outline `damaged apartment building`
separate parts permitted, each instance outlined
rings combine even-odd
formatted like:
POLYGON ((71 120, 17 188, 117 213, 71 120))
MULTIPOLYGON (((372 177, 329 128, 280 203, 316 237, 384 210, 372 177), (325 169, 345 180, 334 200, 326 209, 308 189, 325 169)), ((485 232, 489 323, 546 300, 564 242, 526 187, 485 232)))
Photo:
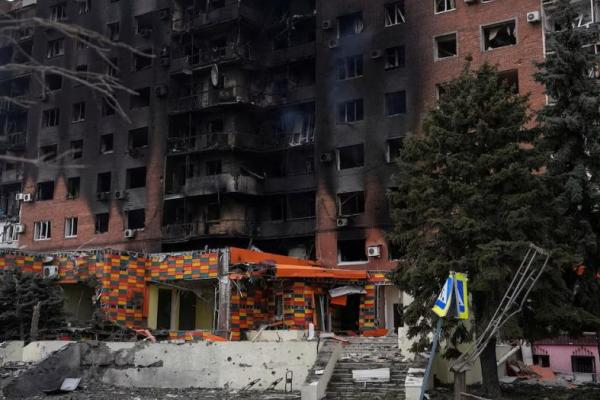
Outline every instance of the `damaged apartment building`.
MULTIPOLYGON (((533 82, 534 63, 543 58, 544 12, 539 0, 377 0, 162 0, 140 1, 108 0, 23 0, 10 3, 12 15, 32 15, 87 27, 154 57, 150 58, 117 48, 108 54, 115 68, 106 64, 92 50, 50 28, 23 32, 15 39, 37 62, 115 75, 138 95, 121 92, 118 98, 130 121, 123 119, 95 92, 75 82, 49 75, 43 81, 29 74, 1 73, 0 94, 35 100, 28 109, 2 103, 2 152, 45 163, 3 162, 0 183, 0 203, 5 223, 3 244, 37 252, 107 248, 146 253, 190 251, 234 246, 317 260, 323 267, 381 271, 389 270, 400 255, 385 239, 392 222, 386 193, 393 188, 394 161, 404 137, 420 133, 423 115, 434 103, 442 84, 458 74, 469 55, 476 66, 486 61, 497 66, 502 77, 521 93, 529 93, 533 109, 545 104, 544 90, 533 82)), ((0 47, 2 62, 26 62, 10 40, 0 47)), ((582 21, 597 21, 596 1, 582 0, 582 21)))

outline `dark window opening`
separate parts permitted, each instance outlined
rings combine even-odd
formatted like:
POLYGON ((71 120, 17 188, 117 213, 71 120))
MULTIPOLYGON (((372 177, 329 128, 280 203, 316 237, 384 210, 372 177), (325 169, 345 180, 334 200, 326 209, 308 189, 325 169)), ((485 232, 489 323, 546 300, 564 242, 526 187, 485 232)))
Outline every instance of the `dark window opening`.
POLYGON ((149 37, 153 31, 152 18, 151 19, 152 14, 148 13, 140 16, 135 16, 136 26, 136 33, 144 37, 149 37))
POLYGON ((70 238, 77 237, 78 229, 78 218, 76 217, 70 217, 65 219, 65 238, 70 238))
POLYGON ((484 50, 489 50, 501 47, 513 45, 517 44, 516 30, 515 20, 483 27, 483 38, 484 50))
POLYGON ((130 100, 130 108, 133 109, 147 107, 150 105, 150 87, 145 88, 137 89, 138 95, 131 95, 130 100))
POLYGON ((225 0, 211 0, 209 3, 208 1, 209 5, 208 10, 211 11, 216 9, 225 7, 225 0))
POLYGON ((455 0, 435 0, 435 12, 438 13, 444 12, 452 10, 456 8, 455 0))
POLYGON ((145 209, 139 209, 135 210, 129 210, 127 213, 127 229, 143 229, 145 226, 145 209))
POLYGON ((54 108, 52 109, 44 110, 42 114, 42 127, 49 127, 58 126, 60 122, 60 109, 58 108, 54 108))
POLYGON ((79 0, 78 3, 78 14, 81 15, 87 14, 90 11, 91 7, 91 0, 79 0))
POLYGON ((271 196, 267 201, 269 213, 269 220, 274 221, 281 221, 286 219, 285 210, 286 209, 285 204, 285 196, 271 196))
POLYGON ((67 199, 74 199, 79 197, 80 191, 80 177, 72 177, 67 179, 67 199))
POLYGON ((572 366, 572 372, 576 373, 595 374, 595 358, 592 356, 571 356, 572 366))
POLYGON ((215 39, 210 42, 210 48, 212 52, 212 56, 214 60, 224 57, 227 55, 227 38, 224 37, 222 38, 215 39))
POLYGON ((138 149, 143 148, 148 146, 148 127, 143 127, 129 131, 129 149, 138 149))
POLYGON ((358 34, 363 31, 364 27, 363 17, 361 12, 338 17, 338 37, 344 37, 358 34))
POLYGON ((519 79, 518 70, 514 70, 500 71, 498 73, 498 79, 501 84, 507 86, 513 94, 519 94, 519 79))
POLYGON ((83 140, 74 140, 73 142, 72 140, 70 144, 71 148, 71 155, 73 159, 78 159, 82 158, 83 154, 83 140))
POLYGON ((210 176, 211 175, 217 175, 222 173, 222 164, 221 160, 211 160, 206 162, 206 175, 210 176))
POLYGON ((62 77, 61 75, 53 74, 47 74, 45 78, 45 83, 46 87, 49 91, 53 91, 60 90, 62 87, 62 77))
POLYGON ((206 221, 209 222, 216 222, 220 220, 221 216, 221 208, 219 203, 211 203, 207 205, 206 210, 206 221))
POLYGON ((315 216, 316 212, 316 196, 315 192, 308 192, 304 193, 297 193, 288 195, 288 201, 289 209, 288 218, 311 218, 315 216))
POLYGON ((386 49, 386 53, 385 68, 386 70, 398 68, 405 68, 405 46, 398 46, 396 47, 386 49))
POLYGON ((109 224, 109 213, 100 213, 95 215, 95 233, 98 234, 104 233, 108 232, 109 224))
POLYGON ((355 145, 338 148, 338 169, 341 170, 351 168, 355 168, 364 166, 364 144, 355 145))
MULTIPOLYGON (((86 75, 88 71, 88 65, 86 64, 80 64, 75 67, 75 70, 77 78, 86 81, 88 80, 86 75)), ((73 81, 73 86, 75 87, 84 85, 81 82, 77 81, 73 81)))
POLYGON ((105 134, 100 137, 100 153, 103 154, 112 153, 114 148, 113 135, 114 134, 105 134))
POLYGON ((221 119, 216 119, 208 122, 207 128, 209 133, 220 133, 224 131, 224 121, 221 119))
POLYGON ((86 103, 84 102, 80 102, 73 105, 72 114, 72 122, 77 122, 84 121, 86 117, 86 103))
POLYGON ((103 116, 107 116, 114 115, 115 113, 115 108, 107 98, 103 98, 101 112, 103 116))
POLYGON ((48 41, 47 46, 47 58, 51 58, 64 55, 64 38, 61 38, 57 39, 48 41))
POLYGON ((110 76, 114 77, 118 76, 119 69, 118 68, 118 58, 114 57, 109 59, 110 63, 107 63, 107 74, 110 76))
POLYGON ((365 210, 365 194, 363 191, 355 192, 338 193, 338 211, 339 215, 344 216, 355 215, 363 213, 365 210))
POLYGON ((401 114, 406 114, 406 91, 399 91, 392 93, 385 93, 385 108, 386 116, 389 116, 401 114))
POLYGON ((171 312, 172 294, 172 290, 168 289, 159 289, 158 294, 157 319, 157 329, 162 330, 167 330, 171 328, 171 312))
POLYGON ((36 200, 39 201, 53 200, 54 190, 54 183, 53 181, 50 181, 46 182, 41 182, 37 184, 36 195, 36 200))
POLYGON ((388 163, 394 162, 400 155, 401 151, 403 148, 403 138, 395 138, 393 139, 388 139, 387 144, 387 150, 386 159, 388 163))
MULTIPOLYGON (((138 71, 151 67, 152 63, 152 58, 147 56, 142 55, 134 54, 134 71, 138 71)), ((152 54, 152 50, 150 49, 146 49, 142 52, 148 54, 152 54)))
POLYGON ((542 367, 549 368, 550 366, 550 359, 549 355, 540 355, 534 354, 533 357, 533 361, 534 365, 538 365, 542 367))
POLYGON ((106 172, 102 173, 97 174, 97 192, 99 193, 110 192, 111 190, 111 172, 106 172))
POLYGON ((58 21, 63 20, 67 18, 67 7, 66 3, 61 3, 51 7, 50 12, 50 19, 54 21, 58 21))
POLYGON ((357 99, 344 102, 337 105, 337 123, 345 123, 359 121, 363 119, 363 99, 357 99))
MULTIPOLYGON (((338 59, 336 61, 337 79, 342 80, 354 78, 359 77, 363 75, 363 55, 355 55, 347 57, 338 59)), ((285 82, 287 83, 287 79, 285 82)))
POLYGON ((52 145, 41 146, 39 149, 39 156, 40 160, 47 162, 56 160, 58 153, 58 145, 54 144, 52 145))
POLYGON ((146 167, 137 167, 139 168, 134 168, 126 170, 126 188, 131 189, 145 187, 146 185, 146 167))
POLYGON ((107 24, 107 35, 110 40, 114 41, 118 41, 120 36, 120 27, 119 22, 113 22, 115 23, 111 23, 107 24))
POLYGON ((388 4, 385 5, 385 27, 401 24, 406 22, 405 15, 405 11, 404 0, 388 4))
POLYGON ((192 330, 196 329, 196 301, 197 297, 194 292, 188 291, 180 291, 179 300, 179 313, 178 330, 192 330))
POLYGON ((435 37, 436 59, 441 59, 453 57, 457 56, 457 37, 456 33, 435 37))
POLYGON ((365 243, 366 243, 364 239, 360 239, 358 240, 341 240, 337 242, 338 248, 338 262, 342 263, 347 262, 357 262, 368 261, 365 249, 365 243))

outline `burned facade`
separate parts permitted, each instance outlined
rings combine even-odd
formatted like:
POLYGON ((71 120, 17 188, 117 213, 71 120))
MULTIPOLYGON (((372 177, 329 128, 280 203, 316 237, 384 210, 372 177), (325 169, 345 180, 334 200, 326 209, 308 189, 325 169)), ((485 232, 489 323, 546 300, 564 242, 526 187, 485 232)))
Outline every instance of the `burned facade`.
MULTIPOLYGON (((122 94, 120 100, 131 121, 123 120, 96 93, 73 82, 48 77, 43 86, 29 76, 4 76, 0 86, 4 94, 27 95, 39 101, 28 109, 7 108, 1 115, 5 151, 53 163, 56 168, 39 168, 34 164, 5 163, 0 184, 2 207, 20 228, 19 245, 35 251, 107 247, 136 251, 185 251, 234 245, 319 260, 323 266, 375 270, 388 270, 397 256, 384 237, 391 224, 386 194, 395 167, 393 161, 405 136, 419 133, 424 112, 434 103, 440 84, 459 74, 468 54, 476 65, 489 61, 522 93, 530 93, 534 109, 545 103, 542 88, 533 83, 534 61, 543 59, 543 11, 538 0, 484 1, 433 0, 429 1, 203 0, 161 0, 138 2, 96 0, 88 1, 42 1, 13 10, 83 25, 156 57, 148 58, 122 50, 110 54, 117 71, 70 39, 51 31, 37 30, 22 38, 37 61, 77 68, 103 69, 119 78, 139 95, 122 94)), ((17 57, 6 43, 1 50, 4 60, 17 57)))

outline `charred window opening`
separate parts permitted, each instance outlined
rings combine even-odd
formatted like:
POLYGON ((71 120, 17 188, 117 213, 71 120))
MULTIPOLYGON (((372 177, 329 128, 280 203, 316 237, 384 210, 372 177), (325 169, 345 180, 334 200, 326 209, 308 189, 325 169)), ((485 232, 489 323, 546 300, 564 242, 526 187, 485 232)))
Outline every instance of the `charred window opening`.
MULTIPOLYGON (((134 69, 135 71, 139 71, 148 68, 150 68, 152 64, 152 58, 147 56, 142 55, 134 54, 134 69)), ((144 49, 146 50, 142 50, 142 52, 148 54, 152 54, 152 49, 144 49)))
POLYGON ((40 182, 37 184, 36 193, 36 200, 39 201, 43 201, 52 200, 54 195, 54 182, 52 181, 48 181, 46 182, 40 182))
POLYGON ((113 144, 114 146, 113 138, 114 138, 113 134, 105 134, 100 137, 100 154, 105 154, 112 153, 114 149, 113 144))
POLYGON ((539 365, 545 368, 549 368, 550 366, 550 356, 548 355, 538 354, 534 354, 533 357, 533 361, 534 365, 539 365))
POLYGON ((74 103, 72 110, 72 122, 80 122, 85 120, 86 116, 86 103, 84 102, 80 102, 75 104, 74 103))
POLYGON ((146 186, 146 167, 137 167, 139 168, 134 168, 126 170, 126 188, 129 189, 141 188, 146 186))
POLYGON ((270 196, 267 200, 269 214, 268 217, 270 221, 282 221, 286 219, 285 196, 270 196))
POLYGON ((67 179, 67 199, 75 199, 79 197, 80 191, 80 177, 72 177, 67 179))
POLYGON ((107 75, 108 75, 112 77, 117 77, 118 75, 119 70, 118 65, 118 58, 114 57, 116 58, 111 58, 109 59, 110 63, 107 63, 106 68, 107 75))
POLYGON ((455 0, 434 0, 435 4, 435 12, 438 13, 454 10, 456 7, 455 0))
POLYGON ((60 122, 60 109, 58 108, 51 108, 53 109, 44 110, 42 114, 42 127, 51 127, 58 126, 60 122))
POLYGON ((61 38, 57 39, 48 41, 47 46, 47 58, 51 58, 60 56, 64 55, 64 38, 61 38))
POLYGON ((354 99, 356 100, 345 101, 347 102, 338 103, 337 108, 337 123, 347 123, 352 122, 359 121, 363 119, 363 99, 354 99))
POLYGON ((406 91, 397 91, 399 92, 387 93, 385 95, 385 106, 386 116, 389 116, 401 114, 406 114, 406 91))
POLYGON ((277 124, 275 128, 275 132, 277 136, 277 140, 282 144, 286 144, 291 147, 298 146, 308 143, 314 142, 314 129, 315 123, 314 104, 311 103, 306 106, 295 108, 290 108, 282 110, 278 117, 277 124))
POLYGON ((131 95, 130 100, 130 108, 133 109, 147 107, 150 105, 150 87, 145 88, 137 89, 138 95, 131 95))
POLYGON ((338 252, 338 263, 357 262, 364 262, 368 261, 365 249, 366 240, 362 239, 356 240, 340 240, 337 242, 338 252))
POLYGON ((316 211, 316 192, 307 192, 305 193, 296 193, 288 195, 288 200, 289 210, 288 217, 292 219, 298 218, 310 218, 315 217, 316 211))
MULTIPOLYGON (((82 80, 87 81, 86 75, 88 71, 88 65, 86 64, 80 64, 75 67, 75 71, 78 78, 82 80)), ((73 81, 73 87, 82 86, 84 84, 78 81, 73 81)))
POLYGON ((215 203, 209 203, 206 208, 206 221, 209 222, 218 222, 221 218, 221 208, 219 203, 217 202, 213 202, 215 203))
POLYGON ((400 155, 401 151, 403 148, 403 138, 394 138, 392 139, 387 139, 386 160, 388 163, 396 162, 395 161, 400 155))
POLYGON ((118 41, 120 36, 120 26, 119 22, 115 22, 107 24, 107 36, 110 40, 114 41, 118 41))
POLYGON ((359 144, 357 145, 348 146, 342 147, 337 149, 338 161, 338 169, 341 170, 353 168, 364 167, 364 144, 359 144))
POLYGON ((399 1, 385 5, 385 27, 401 24, 406 22, 405 15, 405 9, 404 0, 399 1))
POLYGON ((398 68, 404 68, 406 63, 405 56, 405 46, 395 46, 397 47, 387 48, 386 51, 385 69, 388 70, 398 68))
POLYGON ((457 34, 455 33, 439 36, 435 38, 435 57, 437 60, 442 59, 449 58, 457 56, 457 34))
POLYGON ((55 5, 50 8, 50 19, 53 21, 58 21, 63 20, 67 18, 67 7, 66 3, 62 3, 55 5))
POLYGON ((221 119, 216 119, 208 122, 207 127, 208 132, 211 133, 220 133, 224 131, 224 121, 221 119))
POLYGON ((497 24, 482 27, 484 50, 490 50, 502 47, 514 45, 517 43, 516 30, 516 24, 514 20, 509 21, 497 24))
POLYGON ((58 153, 58 145, 54 144, 52 145, 41 146, 39 149, 39 158, 43 161, 47 162, 56 160, 58 153))
POLYGON ((73 238, 77 237, 78 229, 78 218, 76 217, 69 217, 65 219, 65 238, 73 238))
POLYGON ((208 3, 208 10, 211 11, 221 8, 225 7, 225 0, 210 0, 208 3))
POLYGON ((498 72, 498 79, 501 85, 506 85, 514 95, 519 93, 519 78, 518 69, 513 70, 501 71, 498 72))
POLYGON ((34 241, 45 240, 51 240, 51 221, 47 220, 38 221, 34 222, 34 241))
POLYGON ((209 160, 211 161, 207 161, 205 165, 206 167, 205 172, 206 170, 206 175, 210 176, 213 175, 218 175, 222 173, 222 164, 221 160, 209 160))
POLYGON ((129 210, 127 213, 127 229, 143 229, 145 226, 145 209, 137 209, 135 210, 129 210))
POLYGON ((350 216, 360 214, 365 211, 365 195, 364 191, 359 191, 353 192, 340 193, 337 195, 338 205, 338 212, 340 216, 350 216))
POLYGON ((148 130, 147 126, 142 128, 135 129, 129 131, 129 136, 128 140, 129 144, 129 149, 139 149, 144 148, 148 146, 148 130))
POLYGON ((49 91, 53 91, 60 90, 62 87, 62 77, 61 75, 53 74, 47 74, 45 78, 45 83, 46 87, 49 91))
POLYGON ((222 38, 215 39, 210 42, 210 47, 212 54, 213 59, 215 60, 226 56, 227 52, 227 38, 225 37, 220 37, 222 38))
POLYGON ((338 59, 336 60, 337 80, 344 80, 359 77, 363 75, 363 57, 361 53, 360 55, 356 55, 338 59))
POLYGON ((91 7, 91 0, 79 0, 78 3, 78 14, 81 15, 87 14, 90 11, 91 7))
POLYGON ((109 224, 109 213, 100 213, 95 215, 95 232, 96 234, 100 234, 108 232, 109 224))
POLYGON ((364 27, 363 17, 362 12, 359 12, 338 17, 337 21, 338 23, 338 37, 344 37, 359 34, 363 31, 364 27))
POLYGON ((149 37, 153 30, 152 17, 152 13, 146 13, 146 14, 135 17, 136 27, 136 33, 144 37, 149 37))
POLYGON ((99 173, 97 176, 97 192, 99 193, 103 193, 110 192, 111 190, 111 172, 105 172, 103 173, 99 173))

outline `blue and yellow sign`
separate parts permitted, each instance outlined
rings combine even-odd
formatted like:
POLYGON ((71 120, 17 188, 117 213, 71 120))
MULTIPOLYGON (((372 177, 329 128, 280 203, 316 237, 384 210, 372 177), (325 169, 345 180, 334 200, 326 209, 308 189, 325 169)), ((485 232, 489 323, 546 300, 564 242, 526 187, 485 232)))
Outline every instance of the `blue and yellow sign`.
POLYGON ((469 320, 469 315, 468 296, 467 283, 468 279, 466 274, 462 273, 454 273, 455 290, 456 310, 457 314, 457 318, 463 320, 469 320))
POLYGON ((435 303, 433 309, 432 307, 433 312, 437 314, 440 318, 446 317, 449 311, 450 311, 452 299, 452 295, 454 291, 454 275, 452 272, 447 279, 442 290, 435 303))
POLYGON ((463 273, 457 273, 451 272, 445 283, 443 288, 432 309, 435 314, 442 318, 450 315, 462 320, 468 320, 469 316, 468 297, 467 281, 468 281, 467 275, 463 273), (455 308, 455 313, 454 315, 453 305, 455 308))

